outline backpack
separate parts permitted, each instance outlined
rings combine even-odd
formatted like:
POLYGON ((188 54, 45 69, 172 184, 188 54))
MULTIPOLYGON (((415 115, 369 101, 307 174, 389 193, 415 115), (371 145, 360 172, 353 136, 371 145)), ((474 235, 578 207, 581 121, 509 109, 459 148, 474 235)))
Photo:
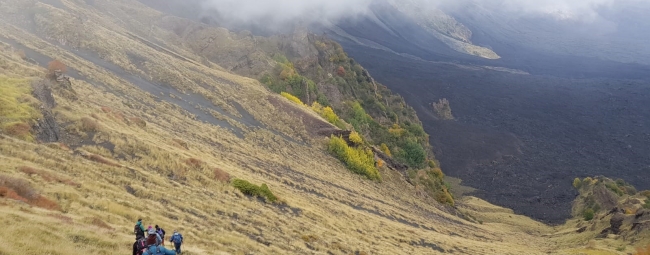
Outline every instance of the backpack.
POLYGON ((156 245, 157 243, 157 235, 155 234, 150 234, 147 238, 145 243, 147 247, 152 245, 156 245))
POLYGON ((174 243, 181 243, 182 240, 182 236, 180 234, 176 234, 172 236, 171 241, 174 243))
POLYGON ((147 247, 144 238, 141 238, 136 241, 136 248, 138 253, 136 254, 142 254, 147 247))
POLYGON ((162 238, 164 238, 165 233, 164 229, 160 228, 157 232, 161 237, 162 238))
POLYGON ((136 224, 134 227, 134 234, 137 236, 143 236, 144 238, 144 232, 141 228, 139 224, 136 224))

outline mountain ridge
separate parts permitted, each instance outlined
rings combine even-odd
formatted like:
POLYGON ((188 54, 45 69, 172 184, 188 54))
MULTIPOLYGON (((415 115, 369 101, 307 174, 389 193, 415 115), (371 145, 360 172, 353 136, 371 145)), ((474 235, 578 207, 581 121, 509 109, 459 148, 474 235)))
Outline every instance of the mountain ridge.
MULTIPOLYGON (((404 176, 390 169, 379 167, 383 182, 372 181, 353 173, 323 148, 327 138, 315 133, 322 126, 332 127, 321 115, 271 92, 259 81, 229 72, 183 45, 163 40, 170 31, 156 25, 165 15, 131 0, 101 1, 29 1, 6 1, 0 5, 2 41, 0 49, 0 76, 22 78, 51 88, 56 105, 50 109, 61 128, 61 139, 54 143, 26 141, 16 134, 19 129, 3 129, 6 119, 1 117, 0 154, 2 158, 0 211, 11 221, 0 235, 4 243, 0 251, 7 254, 80 253, 128 252, 133 238, 131 234, 133 222, 141 216, 145 222, 181 231, 187 239, 185 254, 432 254, 453 253, 480 254, 567 254, 592 251, 622 254, 614 249, 624 245, 628 251, 636 244, 621 240, 598 240, 595 247, 587 247, 593 236, 551 235, 563 231, 571 233, 572 226, 551 227, 475 198, 458 198, 455 209, 438 203, 404 180, 404 176), (279 204, 248 196, 224 180, 224 174, 265 187, 278 197, 279 204), (67 74, 60 78, 56 75, 62 68, 49 65, 55 59, 67 65, 67 74), (33 242, 26 244, 16 238, 33 236, 33 242), (31 235, 35 231, 45 235, 31 235)), ((26 92, 11 97, 15 102, 43 111, 48 105, 26 92)), ((0 82, 2 88, 31 88, 29 82, 0 82)), ((227 41, 232 34, 224 30, 216 39, 227 41)), ((27 123, 38 120, 28 116, 27 123)))

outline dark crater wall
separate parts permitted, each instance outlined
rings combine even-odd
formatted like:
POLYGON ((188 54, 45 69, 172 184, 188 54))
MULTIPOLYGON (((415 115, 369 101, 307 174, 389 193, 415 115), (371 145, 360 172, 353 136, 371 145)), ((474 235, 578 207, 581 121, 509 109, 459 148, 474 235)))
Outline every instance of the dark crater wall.
POLYGON ((641 189, 650 189, 650 82, 639 80, 621 80, 609 78, 575 79, 536 75, 523 75, 493 71, 468 69, 449 64, 420 61, 344 42, 346 51, 373 74, 376 79, 401 95, 417 110, 446 173, 463 179, 464 183, 480 190, 477 195, 492 202, 544 221, 558 223, 569 217, 571 203, 577 194, 570 185, 573 178, 600 175, 625 179, 641 189), (456 121, 441 121, 434 118, 429 104, 444 97, 450 101, 456 121))

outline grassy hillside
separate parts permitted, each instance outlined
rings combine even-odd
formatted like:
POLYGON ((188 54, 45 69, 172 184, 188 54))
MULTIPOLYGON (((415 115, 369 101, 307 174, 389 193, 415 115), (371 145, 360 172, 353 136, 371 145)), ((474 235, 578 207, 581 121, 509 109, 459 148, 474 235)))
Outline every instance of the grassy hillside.
MULTIPOLYGON (((299 104, 305 104, 315 109, 331 108, 336 116, 324 117, 337 127, 344 129, 351 129, 361 134, 371 146, 381 147, 397 161, 414 169, 422 169, 426 171, 441 171, 429 144, 429 137, 424 131, 421 123, 412 107, 408 106, 400 96, 395 94, 372 78, 371 74, 347 55, 339 44, 325 37, 312 34, 301 28, 297 28, 292 34, 267 37, 254 36, 246 32, 232 33, 224 29, 210 26, 189 20, 173 17, 164 17, 159 25, 167 30, 165 41, 187 46, 196 53, 205 57, 205 61, 211 61, 239 74, 258 79, 272 91, 279 93, 288 93, 300 100, 299 104)), ((429 192, 441 202, 453 204, 451 196, 442 178, 433 178, 434 185, 420 185, 425 189, 435 188, 429 192)))
MULTIPOLYGON (((333 126, 309 108, 298 105, 272 92, 256 80, 235 75, 179 44, 167 43, 164 30, 154 25, 168 17, 130 0, 102 1, 61 0, 47 1, 0 1, 0 81, 3 100, 0 123, 20 122, 32 125, 25 133, 0 131, 0 211, 5 228, 0 234, 0 254, 128 254, 133 240, 131 232, 136 219, 142 217, 146 225, 159 224, 168 231, 178 229, 185 235, 185 254, 518 254, 580 254, 589 243, 562 235, 550 236, 571 226, 550 227, 474 198, 456 200, 457 211, 441 205, 404 180, 401 174, 383 167, 378 168, 383 182, 372 181, 352 173, 326 150, 328 138, 318 135, 318 130, 333 126), (55 58, 67 65, 67 78, 56 80, 47 77, 46 65, 55 58), (56 143, 29 139, 46 130, 58 133, 56 143), (33 125, 52 115, 55 123, 33 125)), ((622 254, 604 240, 588 250, 605 254, 622 254)))

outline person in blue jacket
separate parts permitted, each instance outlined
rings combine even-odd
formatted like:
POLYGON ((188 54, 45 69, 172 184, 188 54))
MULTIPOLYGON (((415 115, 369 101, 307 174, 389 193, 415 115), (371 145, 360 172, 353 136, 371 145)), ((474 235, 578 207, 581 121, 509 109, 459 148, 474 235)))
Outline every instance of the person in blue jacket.
POLYGON ((174 230, 174 232, 170 239, 170 243, 171 241, 174 245, 176 252, 176 254, 181 254, 181 246, 183 242, 183 236, 176 230, 174 230))

